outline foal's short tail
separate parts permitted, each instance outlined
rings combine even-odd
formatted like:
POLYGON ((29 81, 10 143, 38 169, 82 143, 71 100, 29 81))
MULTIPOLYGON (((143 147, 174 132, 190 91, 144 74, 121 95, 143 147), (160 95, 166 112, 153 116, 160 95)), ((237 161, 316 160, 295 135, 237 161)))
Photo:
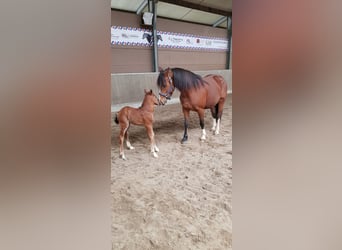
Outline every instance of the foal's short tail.
POLYGON ((119 124, 119 121, 117 115, 118 117, 118 113, 115 114, 115 119, 114 120, 116 124, 119 124))

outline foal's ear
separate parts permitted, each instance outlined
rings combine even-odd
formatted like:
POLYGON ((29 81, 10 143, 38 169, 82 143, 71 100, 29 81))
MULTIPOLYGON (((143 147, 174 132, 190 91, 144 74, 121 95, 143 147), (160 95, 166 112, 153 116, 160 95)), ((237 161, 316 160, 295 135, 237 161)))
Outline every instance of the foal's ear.
POLYGON ((153 93, 152 89, 147 90, 149 89, 144 89, 145 94, 152 94, 153 93))

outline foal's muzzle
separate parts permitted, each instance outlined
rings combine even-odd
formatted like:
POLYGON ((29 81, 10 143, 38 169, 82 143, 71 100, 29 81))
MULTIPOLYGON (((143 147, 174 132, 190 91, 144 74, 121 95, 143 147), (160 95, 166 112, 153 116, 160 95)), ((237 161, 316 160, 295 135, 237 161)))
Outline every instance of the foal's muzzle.
POLYGON ((167 99, 162 100, 161 97, 160 95, 158 101, 159 99, 159 105, 165 105, 167 101, 167 99))

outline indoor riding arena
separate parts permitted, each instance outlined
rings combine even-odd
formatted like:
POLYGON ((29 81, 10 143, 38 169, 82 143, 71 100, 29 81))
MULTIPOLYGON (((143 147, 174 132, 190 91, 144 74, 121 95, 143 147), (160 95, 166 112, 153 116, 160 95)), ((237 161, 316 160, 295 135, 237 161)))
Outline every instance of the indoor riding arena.
POLYGON ((231 65, 232 53, 232 0, 131 0, 111 0, 111 52, 112 116, 111 159, 112 249, 232 249, 232 69, 231 65), (212 132, 213 118, 210 108, 204 111, 204 129, 201 128, 199 116, 196 111, 191 111, 187 124, 188 140, 182 143, 185 123, 180 93, 174 76, 169 77, 170 83, 176 86, 166 92, 157 86, 158 76, 168 68, 180 68, 185 69, 203 77, 210 74, 222 76, 227 86, 226 97, 221 118, 212 132), (115 123, 115 117, 122 107, 127 106, 137 108, 141 106, 145 95, 144 90, 151 90, 159 101, 152 111, 154 118, 153 127, 155 143, 159 150, 152 154, 149 137, 144 126, 129 124, 129 138, 131 150, 124 144, 125 160, 120 155, 119 144, 120 124, 115 123), (166 94, 170 97, 165 105, 161 105, 161 97, 166 94), (206 139, 201 138, 202 133, 206 133, 206 139))

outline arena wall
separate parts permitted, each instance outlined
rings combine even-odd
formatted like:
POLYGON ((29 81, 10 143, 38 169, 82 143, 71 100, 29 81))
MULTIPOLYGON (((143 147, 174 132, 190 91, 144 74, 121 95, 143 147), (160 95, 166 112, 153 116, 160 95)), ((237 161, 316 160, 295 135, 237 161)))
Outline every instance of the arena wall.
MULTIPOLYGON (((111 75, 112 97, 112 111, 114 111, 125 105, 129 105, 136 106, 140 104, 143 99, 144 95, 144 89, 152 89, 154 93, 158 93, 158 89, 156 85, 156 81, 159 73, 120 73, 111 75)), ((218 74, 223 76, 227 82, 228 86, 228 93, 232 92, 232 70, 211 70, 209 71, 193 71, 202 76, 209 74, 218 74)), ((179 98, 179 92, 180 91, 176 90, 173 95, 173 99, 172 101, 176 102, 179 98)))

